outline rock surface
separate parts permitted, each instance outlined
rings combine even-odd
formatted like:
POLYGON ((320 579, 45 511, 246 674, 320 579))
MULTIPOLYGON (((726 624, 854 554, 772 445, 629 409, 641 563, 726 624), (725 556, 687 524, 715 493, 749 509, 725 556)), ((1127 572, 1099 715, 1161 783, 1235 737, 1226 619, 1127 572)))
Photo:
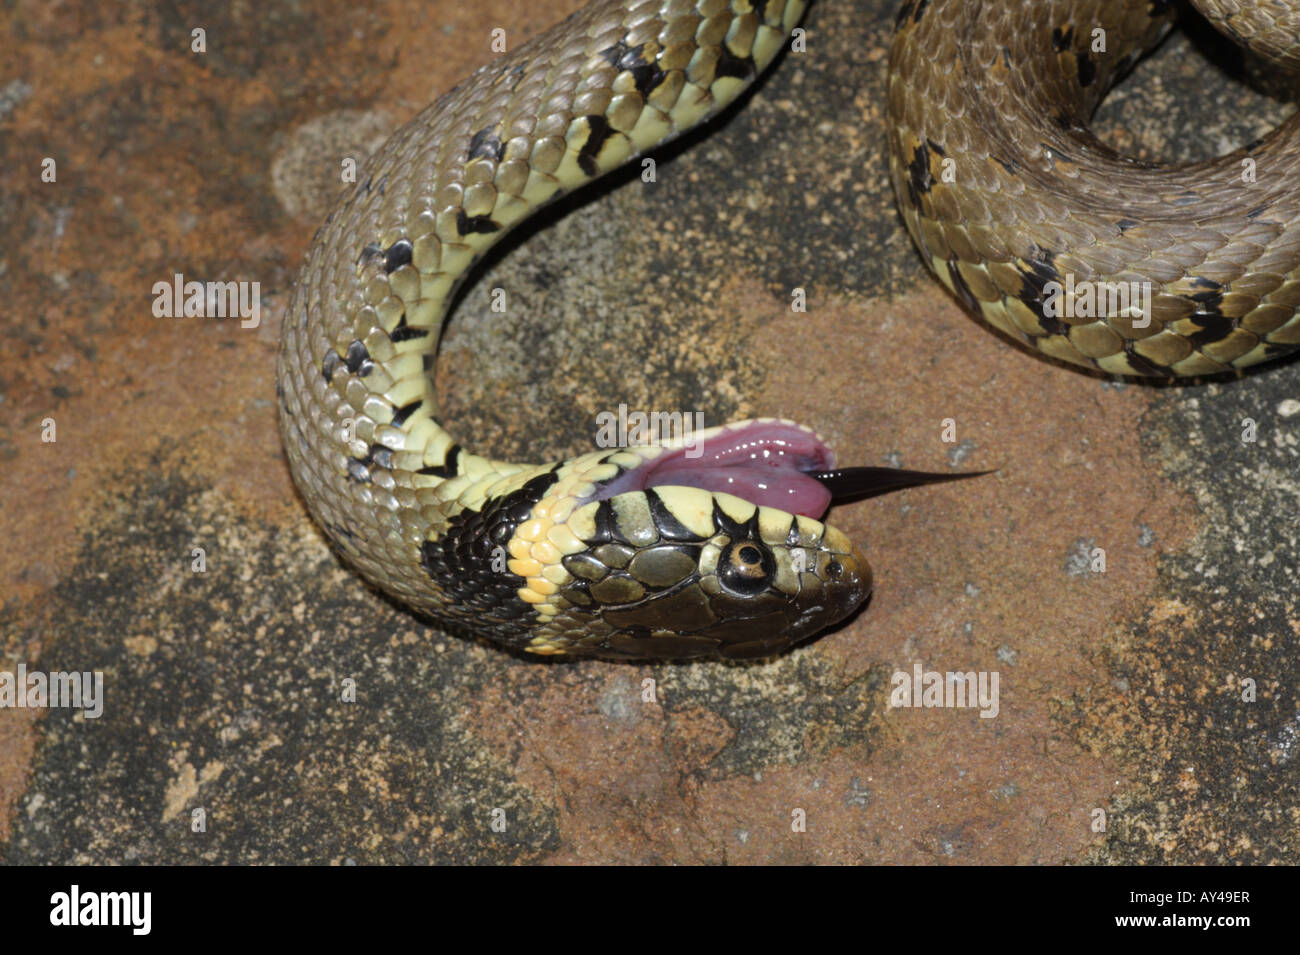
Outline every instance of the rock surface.
MULTIPOLYGON (((438 632, 376 595, 334 559, 295 496, 278 444, 273 373, 279 322, 298 263, 337 182, 339 157, 355 156, 489 57, 493 27, 517 43, 574 10, 578 1, 359 4, 232 4, 189 23, 169 4, 131 6, 125 22, 94 3, 8 5, 0 29, 12 41, 0 74, 0 284, 9 316, 0 343, 1 667, 104 672, 104 714, 0 709, 0 858, 8 862, 624 862, 1121 863, 1293 861, 1300 840, 1300 720, 1297 716, 1297 399, 1292 368, 1274 367, 1230 383, 1162 388, 1110 382, 1040 361, 975 323, 926 273, 896 214, 884 157, 883 98, 894 2, 817 3, 806 19, 808 52, 788 55, 756 91, 706 131, 658 153, 656 183, 625 174, 557 210, 492 261, 456 311, 438 363, 446 420, 476 448, 536 461, 589 449, 597 412, 613 408, 704 411, 708 425, 748 415, 785 415, 819 428, 847 463, 1000 469, 990 478, 905 492, 836 513, 876 567, 876 596, 849 625, 777 660, 750 665, 533 664, 438 632), (151 288, 173 276, 261 283, 262 321, 154 318, 151 288), (1000 711, 890 708, 891 676, 918 663, 933 671, 997 671, 1000 711), (507 314, 490 310, 492 288, 506 289, 507 314), (807 290, 807 313, 790 310, 793 288, 807 290), (206 53, 191 52, 193 29, 205 30, 206 53)), ((1239 81, 1240 62, 1227 46, 1196 30, 1175 36, 1105 103, 1097 126, 1114 145, 1149 158, 1196 159, 1253 139, 1291 108, 1239 81)))

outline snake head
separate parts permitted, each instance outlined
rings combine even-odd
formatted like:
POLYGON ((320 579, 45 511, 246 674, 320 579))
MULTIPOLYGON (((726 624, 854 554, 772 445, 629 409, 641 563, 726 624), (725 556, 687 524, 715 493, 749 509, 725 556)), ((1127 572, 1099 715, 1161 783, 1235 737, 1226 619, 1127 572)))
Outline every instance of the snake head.
POLYGON ((683 486, 661 486, 627 493, 596 503, 587 514, 575 514, 577 526, 592 521, 591 549, 563 560, 573 579, 555 595, 556 601, 570 604, 570 620, 581 622, 586 644, 571 648, 630 658, 749 657, 773 655, 852 614, 871 592, 871 570, 864 557, 841 532, 810 518, 754 504, 732 495, 683 486), (642 533, 626 534, 622 529, 658 513, 657 538, 652 542, 642 533))
MULTIPOLYGON (((548 619, 527 648, 534 653, 585 653, 628 658, 753 657, 775 654, 847 617, 870 595, 872 582, 871 566, 844 533, 815 519, 828 508, 833 494, 821 477, 833 469, 834 456, 815 434, 789 422, 753 421, 700 433, 697 455, 684 446, 632 448, 576 460, 570 478, 558 482, 558 495, 538 510, 563 521, 563 531, 546 531, 547 542, 524 556, 550 558, 559 565, 529 598, 548 619), (561 496, 572 490, 574 507, 567 513, 561 496), (557 541, 568 552, 556 559, 557 541)), ((519 569, 537 569, 521 560, 519 569)))

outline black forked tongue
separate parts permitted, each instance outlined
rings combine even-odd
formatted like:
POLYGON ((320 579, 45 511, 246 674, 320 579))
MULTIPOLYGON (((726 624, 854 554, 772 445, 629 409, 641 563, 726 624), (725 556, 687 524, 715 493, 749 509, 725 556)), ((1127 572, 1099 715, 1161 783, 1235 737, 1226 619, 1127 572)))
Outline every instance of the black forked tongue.
POLYGON ((935 483, 971 478, 993 473, 989 471, 950 473, 923 472, 884 467, 851 467, 828 471, 808 473, 830 491, 833 504, 877 496, 908 488, 935 483))

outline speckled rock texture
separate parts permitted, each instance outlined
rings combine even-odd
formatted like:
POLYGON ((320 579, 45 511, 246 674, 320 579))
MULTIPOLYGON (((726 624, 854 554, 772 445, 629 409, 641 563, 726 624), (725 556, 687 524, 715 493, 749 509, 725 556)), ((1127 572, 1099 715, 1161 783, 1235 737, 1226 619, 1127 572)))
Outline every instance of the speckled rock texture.
MULTIPOLYGON (((473 448, 534 461, 590 449, 596 413, 618 407, 702 411, 709 425, 748 415, 785 415, 820 429, 847 463, 999 469, 995 475, 843 507, 834 516, 874 563, 877 590, 868 608, 836 632, 773 661, 744 665, 545 664, 520 660, 429 626, 369 590, 333 557, 296 497, 279 447, 272 381, 278 329, 296 268, 348 157, 360 159, 387 131, 490 57, 494 27, 515 43, 565 16, 578 0, 356 3, 57 5, 22 0, 0 9, 0 166, 0 290, 8 307, 0 347, 0 670, 102 671, 104 714, 91 719, 67 709, 0 709, 0 858, 7 862, 488 863, 1052 863, 1295 862, 1300 841, 1300 719, 1297 714, 1300 391, 1293 366, 1271 366, 1239 380, 1161 388, 1095 378, 1017 350, 967 316, 928 275, 906 236, 888 186, 882 107, 893 0, 816 3, 806 20, 807 41, 720 122, 658 153, 656 182, 629 172, 567 202, 508 242, 458 304, 437 365, 446 421, 473 448), (174 276, 261 284, 261 320, 154 317, 152 287, 174 276), (999 710, 890 707, 893 673, 925 670, 997 672, 999 710), (807 312, 791 311, 792 288, 806 290, 807 312), (508 311, 491 310, 492 289, 506 289, 508 311)), ((1267 131, 1290 111, 1291 92, 1199 26, 1175 35, 1104 103, 1096 126, 1114 146, 1146 158, 1191 159, 1219 153, 1267 131)))

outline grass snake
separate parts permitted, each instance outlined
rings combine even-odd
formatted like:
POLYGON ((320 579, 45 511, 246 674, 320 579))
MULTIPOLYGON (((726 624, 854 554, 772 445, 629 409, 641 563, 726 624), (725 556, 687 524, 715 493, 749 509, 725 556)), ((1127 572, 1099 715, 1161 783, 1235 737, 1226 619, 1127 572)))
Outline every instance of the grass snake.
MULTIPOLYGON (((544 205, 710 118, 744 91, 780 53, 805 10, 801 0, 594 0, 561 23, 487 64, 402 127, 373 155, 316 234, 285 315, 277 373, 281 430, 290 470, 311 514, 340 553, 372 584, 439 623, 530 654, 619 658, 760 657, 780 652, 851 615, 872 591, 870 564, 843 533, 819 520, 831 503, 961 475, 836 466, 832 450, 807 427, 776 419, 742 421, 702 433, 702 458, 673 443, 608 449, 540 465, 495 460, 466 450, 439 422, 430 370, 448 304, 472 264, 510 229, 544 205)), ((1300 341, 1295 120, 1239 152, 1202 163, 1168 166, 1124 158, 1092 136, 1086 124, 1107 89, 1168 31, 1175 14, 1163 0, 908 0, 900 8, 889 66, 887 139, 891 173, 905 223, 927 264, 967 308, 1007 334, 1055 358, 1127 375, 1182 376, 1222 372, 1284 353, 1300 341), (1078 291, 1139 289, 1140 303, 1099 317, 1078 291), (1244 159, 1258 174, 1243 180, 1244 159)), ((1278 3, 1204 3, 1206 15, 1240 40, 1282 61, 1293 59, 1297 15, 1278 3)))

